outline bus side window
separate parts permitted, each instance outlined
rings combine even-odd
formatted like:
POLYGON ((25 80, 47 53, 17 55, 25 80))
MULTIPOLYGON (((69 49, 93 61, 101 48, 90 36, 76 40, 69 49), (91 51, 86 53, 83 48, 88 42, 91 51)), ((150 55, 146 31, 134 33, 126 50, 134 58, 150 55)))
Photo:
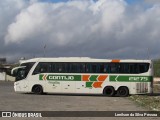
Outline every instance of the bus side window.
POLYGON ((63 63, 56 63, 56 73, 65 73, 65 64, 63 63))
POLYGON ((124 63, 124 64, 123 68, 124 66, 123 70, 124 68, 124 73, 130 73, 129 66, 129 64, 128 63, 124 63))
POLYGON ((110 71, 112 73, 117 73, 117 65, 115 63, 111 63, 113 64, 110 64, 110 68, 111 66, 110 71))
POLYGON ((106 69, 104 64, 99 64, 99 73, 106 73, 107 71, 107 69, 106 69))
POLYGON ((127 66, 129 66, 125 63, 118 63, 117 68, 118 66, 118 72, 124 74, 124 73, 128 73, 128 71, 129 71, 127 66))
POLYGON ((54 74, 56 71, 56 63, 52 63, 52 67, 51 70, 54 74))
POLYGON ((38 63, 38 64, 35 69, 33 73, 33 74, 46 73, 50 73, 51 71, 51 63, 38 63))
POLYGON ((47 70, 43 67, 39 69, 41 70, 38 72, 42 73, 45 73, 47 70))
POLYGON ((90 64, 88 63, 86 63, 86 68, 85 69, 86 73, 89 73, 90 71, 90 64))
POLYGON ((104 65, 104 69, 105 73, 111 73, 110 70, 111 68, 109 64, 107 63, 105 64, 104 65))
POLYGON ((129 73, 134 74, 138 73, 138 64, 136 63, 130 63, 129 66, 129 73))
POLYGON ((147 64, 138 64, 138 73, 142 73, 147 72, 149 68, 149 64, 145 63, 147 64))
POLYGON ((81 73, 85 73, 85 69, 86 67, 84 63, 79 63, 79 72, 81 73))
POLYGON ((65 63, 65 72, 68 73, 70 72, 70 63, 65 63))
POLYGON ((71 63, 70 68, 70 72, 73 73, 77 73, 78 71, 77 67, 77 63, 71 63))
POLYGON ((51 63, 44 63, 45 68, 44 66, 45 70, 44 72, 48 73, 52 72, 51 71, 52 66, 51 63))
POLYGON ((129 73, 134 73, 134 65, 133 64, 129 64, 129 73))
POLYGON ((91 71, 89 72, 93 73, 97 73, 97 66, 98 65, 94 64, 89 65, 91 66, 91 71))

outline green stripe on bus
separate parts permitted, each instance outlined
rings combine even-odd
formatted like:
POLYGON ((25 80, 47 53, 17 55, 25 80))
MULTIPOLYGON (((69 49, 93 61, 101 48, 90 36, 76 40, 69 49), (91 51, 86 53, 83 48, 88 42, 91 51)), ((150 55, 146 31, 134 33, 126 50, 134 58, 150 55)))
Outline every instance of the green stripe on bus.
POLYGON ((97 79, 98 75, 93 75, 89 78, 90 80, 91 81, 97 81, 97 79))
POLYGON ((124 76, 118 75, 120 76, 116 75, 111 75, 110 77, 109 75, 109 80, 112 82, 148 82, 152 81, 153 77, 151 76, 124 76))
POLYGON ((39 75, 39 80, 43 80, 43 77, 42 79, 43 75, 39 75))
POLYGON ((86 82, 86 87, 92 87, 93 82, 86 82))

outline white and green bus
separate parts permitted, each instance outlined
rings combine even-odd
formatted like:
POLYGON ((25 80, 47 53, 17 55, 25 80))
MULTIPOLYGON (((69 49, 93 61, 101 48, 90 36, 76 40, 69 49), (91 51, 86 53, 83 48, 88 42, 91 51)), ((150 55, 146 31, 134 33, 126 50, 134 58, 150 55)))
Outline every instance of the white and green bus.
POLYGON ((114 96, 115 94, 119 96, 127 96, 130 94, 143 94, 152 93, 153 85, 153 65, 151 60, 134 60, 130 59, 122 60, 97 59, 82 57, 69 57, 63 58, 37 58, 26 60, 21 62, 20 66, 13 69, 12 72, 16 75, 16 80, 14 84, 14 89, 16 92, 33 93, 37 94, 48 93, 63 93, 69 94, 67 93, 86 94, 103 94, 107 96, 114 96))

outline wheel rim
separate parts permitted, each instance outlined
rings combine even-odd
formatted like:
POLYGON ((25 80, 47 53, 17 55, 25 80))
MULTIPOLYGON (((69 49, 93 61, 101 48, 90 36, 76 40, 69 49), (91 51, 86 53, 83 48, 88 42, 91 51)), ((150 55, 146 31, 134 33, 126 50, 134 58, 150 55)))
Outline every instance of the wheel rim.
POLYGON ((124 97, 128 96, 129 95, 129 91, 128 88, 124 87, 122 87, 118 89, 118 95, 124 97))
POLYGON ((105 91, 105 95, 109 96, 113 96, 114 92, 115 91, 111 88, 107 88, 105 91))
POLYGON ((36 93, 41 93, 41 88, 38 86, 37 86, 34 91, 36 93))
POLYGON ((111 95, 112 91, 111 89, 107 89, 106 92, 107 95, 111 95))
POLYGON ((119 91, 120 95, 126 95, 126 90, 122 89, 119 91))

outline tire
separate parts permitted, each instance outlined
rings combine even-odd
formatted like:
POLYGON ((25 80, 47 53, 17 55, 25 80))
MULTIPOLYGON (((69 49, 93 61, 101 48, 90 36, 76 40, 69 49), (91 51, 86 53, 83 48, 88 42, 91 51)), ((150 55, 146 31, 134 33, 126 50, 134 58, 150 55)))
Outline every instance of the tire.
POLYGON ((123 87, 118 88, 117 92, 118 96, 122 97, 126 97, 130 94, 129 93, 128 87, 123 86, 123 87))
POLYGON ((115 91, 114 87, 110 86, 108 86, 104 88, 103 93, 104 95, 110 97, 115 95, 115 91))
POLYGON ((32 92, 36 94, 43 94, 43 89, 41 85, 36 85, 32 88, 32 92))

